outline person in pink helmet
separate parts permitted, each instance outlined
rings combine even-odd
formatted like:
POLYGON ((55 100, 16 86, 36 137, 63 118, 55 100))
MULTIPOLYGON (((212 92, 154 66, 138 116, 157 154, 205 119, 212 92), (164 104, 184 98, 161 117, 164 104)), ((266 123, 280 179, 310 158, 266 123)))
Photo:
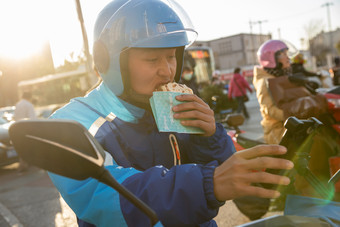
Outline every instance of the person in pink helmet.
MULTIPOLYGON (((254 67, 254 73, 253 82, 259 104, 262 117, 261 125, 263 125, 264 139, 267 144, 279 144, 285 131, 284 123, 288 117, 294 116, 300 119, 307 119, 311 117, 316 117, 322 120, 327 114, 327 100, 323 95, 312 92, 302 85, 291 82, 295 75, 291 73, 291 68, 290 59, 287 52, 294 48, 280 40, 268 40, 260 46, 257 54, 260 65, 254 67)), ((326 179, 329 179, 329 172, 328 159, 331 155, 334 149, 329 141, 324 135, 330 135, 327 130, 327 127, 323 127, 321 132, 317 135, 313 137, 313 143, 309 152, 311 158, 308 165, 313 174, 327 183, 326 179)), ((313 188, 302 176, 297 174, 294 181, 295 190, 301 195, 305 196, 318 197, 317 193, 313 188)))
POLYGON ((263 118, 261 122, 263 129, 265 142, 269 144, 279 144, 280 141, 285 130, 284 125, 285 120, 290 116, 294 116, 301 118, 316 117, 326 111, 327 102, 325 98, 320 95, 314 95, 303 86, 296 85, 290 82, 288 78, 292 73, 290 59, 288 55, 288 50, 295 48, 280 40, 268 40, 260 46, 257 55, 260 66, 254 66, 254 73, 253 82, 254 86, 260 106, 260 110, 263 118), (310 105, 306 106, 307 101, 310 105))

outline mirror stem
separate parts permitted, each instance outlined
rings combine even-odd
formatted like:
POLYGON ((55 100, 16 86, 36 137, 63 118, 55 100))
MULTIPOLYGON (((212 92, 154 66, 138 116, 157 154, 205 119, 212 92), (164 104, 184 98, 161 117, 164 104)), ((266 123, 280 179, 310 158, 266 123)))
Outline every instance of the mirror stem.
POLYGON ((105 169, 102 175, 98 180, 103 183, 111 187, 117 191, 128 200, 138 208, 150 218, 152 226, 153 226, 158 222, 158 218, 155 212, 145 203, 137 197, 122 185, 120 184, 115 180, 107 169, 105 169))

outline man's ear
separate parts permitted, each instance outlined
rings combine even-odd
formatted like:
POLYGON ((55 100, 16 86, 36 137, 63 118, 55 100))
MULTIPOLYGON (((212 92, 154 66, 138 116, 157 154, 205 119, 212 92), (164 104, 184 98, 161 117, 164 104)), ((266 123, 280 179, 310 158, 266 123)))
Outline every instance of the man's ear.
POLYGON ((95 41, 94 45, 93 46, 93 55, 95 67, 97 68, 100 73, 106 73, 109 67, 110 61, 110 59, 108 51, 105 45, 105 44, 100 41, 95 41))

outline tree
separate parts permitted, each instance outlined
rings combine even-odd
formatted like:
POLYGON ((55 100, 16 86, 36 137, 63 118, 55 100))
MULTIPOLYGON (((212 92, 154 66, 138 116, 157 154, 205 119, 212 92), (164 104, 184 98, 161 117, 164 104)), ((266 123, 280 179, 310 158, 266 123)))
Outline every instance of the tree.
MULTIPOLYGON (((307 36, 307 40, 309 40, 309 41, 324 29, 323 19, 313 19, 309 21, 309 23, 304 26, 304 29, 307 36)), ((310 48, 310 44, 309 42, 309 46, 310 48)))
POLYGON ((56 70, 57 73, 65 72, 75 70, 81 65, 86 63, 86 59, 83 51, 82 53, 81 53, 77 56, 76 57, 74 52, 71 52, 68 57, 64 59, 64 64, 58 67, 56 70))

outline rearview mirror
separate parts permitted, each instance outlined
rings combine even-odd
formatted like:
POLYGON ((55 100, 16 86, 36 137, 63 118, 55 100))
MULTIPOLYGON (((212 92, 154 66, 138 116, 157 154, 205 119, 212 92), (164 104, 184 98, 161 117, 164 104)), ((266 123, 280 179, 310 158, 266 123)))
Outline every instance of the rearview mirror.
POLYGON ((87 130, 86 128, 76 121, 54 120, 26 120, 16 122, 10 127, 9 131, 10 137, 15 148, 20 157, 30 164, 34 165, 46 170, 60 175, 79 180, 83 180, 89 177, 97 178, 103 173, 104 156, 104 152, 102 148, 87 130))
POLYGON ((95 139, 87 130, 86 128, 76 121, 66 120, 22 120, 14 123, 9 130, 9 134, 13 144, 17 152, 21 158, 30 164, 63 176, 79 180, 83 180, 91 177, 113 188, 137 207, 149 217, 152 225, 155 225, 158 221, 156 213, 147 205, 123 186, 119 184, 104 166, 104 151, 100 144, 95 139))

